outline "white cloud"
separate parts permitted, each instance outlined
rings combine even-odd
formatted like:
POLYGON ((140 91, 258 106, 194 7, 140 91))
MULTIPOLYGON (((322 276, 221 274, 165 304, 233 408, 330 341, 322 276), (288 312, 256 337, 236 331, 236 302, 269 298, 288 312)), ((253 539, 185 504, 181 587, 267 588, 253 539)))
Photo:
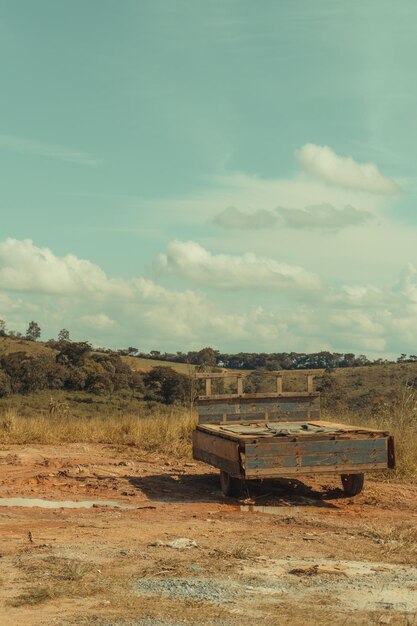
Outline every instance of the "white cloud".
POLYGON ((105 313, 99 313, 92 315, 84 315, 80 318, 85 325, 92 328, 96 328, 100 330, 106 330, 115 326, 116 322, 108 317, 105 313))
POLYGON ((309 143, 296 151, 299 165, 307 172, 327 182, 344 188, 382 194, 394 194, 399 192, 400 188, 394 180, 381 174, 377 166, 373 163, 358 163, 351 157, 342 157, 338 155, 328 146, 320 146, 309 143))
POLYGON ((56 336, 61 327, 69 328, 72 339, 87 339, 95 344, 116 347, 135 345, 140 349, 185 350, 211 345, 226 351, 315 351, 326 349, 344 352, 368 353, 377 356, 414 352, 417 344, 417 273, 413 266, 408 267, 400 280, 384 285, 348 283, 340 287, 328 285, 320 290, 320 281, 315 275, 261 256, 213 254, 193 242, 171 244, 159 261, 165 269, 201 283, 228 289, 207 294, 190 290, 174 291, 142 277, 129 279, 109 278, 98 265, 71 255, 58 257, 49 248, 39 248, 29 241, 6 240, 0 244, 0 318, 4 318, 9 329, 24 332, 30 319, 40 322, 43 337, 56 336), (236 284, 245 290, 232 289, 236 284))
POLYGON ((372 285, 344 285, 337 290, 330 290, 325 298, 326 302, 334 304, 339 304, 343 307, 366 307, 366 308, 384 305, 386 304, 385 299, 386 295, 382 289, 372 285))
POLYGON ((303 209, 290 209, 281 207, 276 210, 286 227, 297 229, 304 229, 311 230, 316 229, 337 231, 348 227, 361 225, 372 219, 373 215, 368 211, 357 209, 349 204, 341 209, 337 209, 332 205, 328 203, 324 203, 318 205, 308 206, 303 209))
POLYGON ((53 144, 46 143, 4 134, 0 134, 0 149, 23 154, 34 155, 51 158, 88 166, 96 166, 100 164, 101 160, 81 151, 67 148, 53 144))
POLYGON ((272 228, 278 226, 296 229, 337 231, 348 227, 361 225, 374 218, 373 214, 365 210, 358 209, 348 204, 339 210, 329 203, 323 203, 306 207, 302 209, 279 207, 273 210, 259 210, 250 213, 242 211, 235 207, 228 207, 215 216, 212 221, 216 225, 228 229, 256 230, 272 228))
POLYGON ((200 284, 221 289, 294 289, 313 290, 320 289, 322 285, 319 277, 298 266, 294 266, 265 257, 260 257, 248 252, 243 255, 213 254, 197 243, 190 241, 186 242, 174 241, 168 245, 166 253, 160 255, 156 266, 158 270, 174 273, 200 284))
POLYGON ((11 290, 41 292, 55 294, 64 294, 88 292, 97 293, 103 292, 121 296, 129 290, 129 286, 126 281, 116 281, 109 279, 101 268, 87 260, 80 259, 70 254, 63 257, 56 257, 49 248, 36 247, 30 239, 20 240, 9 238, 0 243, 0 288, 11 290))
POLYGON ((273 211, 269 211, 261 209, 251 213, 244 212, 237 208, 232 206, 229 206, 214 217, 212 221, 214 224, 223 228, 234 229, 262 229, 272 227, 277 223, 278 219, 277 215, 273 211))

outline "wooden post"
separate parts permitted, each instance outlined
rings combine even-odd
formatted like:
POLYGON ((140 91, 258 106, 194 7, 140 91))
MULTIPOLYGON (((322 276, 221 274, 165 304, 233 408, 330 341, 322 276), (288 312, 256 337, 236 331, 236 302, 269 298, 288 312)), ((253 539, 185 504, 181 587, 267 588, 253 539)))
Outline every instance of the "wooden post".
POLYGON ((206 378, 205 381, 205 386, 206 396, 210 396, 211 394, 212 389, 211 388, 211 378, 206 378))
POLYGON ((242 377, 238 377, 237 380, 237 394, 241 395, 242 393, 243 395, 243 379, 242 377))
POLYGON ((276 379, 276 392, 278 393, 282 393, 283 388, 282 385, 282 376, 277 376, 276 379))
POLYGON ((314 391, 313 376, 314 375, 308 375, 307 378, 307 389, 308 393, 312 393, 314 391))

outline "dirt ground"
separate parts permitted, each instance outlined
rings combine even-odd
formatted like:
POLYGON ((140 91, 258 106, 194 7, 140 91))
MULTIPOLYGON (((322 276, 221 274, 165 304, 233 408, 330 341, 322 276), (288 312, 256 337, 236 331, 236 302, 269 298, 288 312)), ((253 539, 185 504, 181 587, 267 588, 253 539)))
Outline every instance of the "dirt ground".
POLYGON ((338 479, 329 476, 302 482, 282 480, 251 484, 241 502, 221 496, 217 473, 200 463, 168 461, 156 456, 144 456, 134 447, 119 448, 95 445, 37 446, 1 446, 0 451, 0 624, 18 626, 40 625, 169 626, 199 624, 210 625, 361 624, 417 624, 417 486, 378 482, 368 477, 363 494, 351 499, 343 498, 338 479))

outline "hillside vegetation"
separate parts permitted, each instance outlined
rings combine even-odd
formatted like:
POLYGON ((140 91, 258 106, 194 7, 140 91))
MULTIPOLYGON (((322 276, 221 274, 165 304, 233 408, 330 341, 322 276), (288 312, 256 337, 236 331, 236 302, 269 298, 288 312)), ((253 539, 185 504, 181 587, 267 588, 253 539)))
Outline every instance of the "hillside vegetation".
MULTIPOLYGON (((138 445, 145 451, 158 450, 164 454, 191 456, 191 435, 196 423, 195 399, 202 390, 201 385, 194 377, 194 370, 213 366, 179 364, 175 370, 168 363, 109 351, 96 351, 87 342, 52 341, 44 343, 0 336, 0 441, 21 443, 76 442, 84 441, 138 445)), ((396 438, 397 464, 396 476, 417 481, 417 362, 401 362, 377 365, 318 371, 315 380, 316 389, 321 391, 324 419, 361 424, 392 432, 396 438)), ((273 382, 272 377, 264 377, 262 368, 251 372, 246 371, 244 392, 266 391, 273 382)), ((305 390, 305 378, 288 372, 284 379, 284 390, 305 390)), ((228 381, 213 381, 213 391, 233 391, 235 381, 232 376, 228 381)))
MULTIPOLYGON (((193 380, 196 369, 213 369, 213 352, 209 347, 193 355, 194 364, 172 362, 129 355, 125 351, 97 350, 86 342, 56 341, 43 342, 5 336, 0 338, 0 404, 18 406, 20 410, 46 408, 50 410, 51 403, 62 404, 69 403, 77 413, 91 414, 96 410, 108 413, 138 410, 144 401, 171 404, 192 405, 200 388, 193 380)), ((322 374, 318 372, 314 383, 322 394, 322 405, 325 410, 366 416, 384 413, 399 403, 405 395, 417 389, 417 362, 400 362, 328 369, 322 374)), ((220 370, 246 373, 245 392, 267 391, 273 384, 272 378, 262 376, 263 368, 259 368, 251 373, 246 370, 220 370)), ((305 388, 305 377, 292 376, 290 369, 284 383, 284 389, 301 390, 305 388)), ((216 381, 217 391, 231 391, 235 383, 232 377, 225 383, 216 381)))

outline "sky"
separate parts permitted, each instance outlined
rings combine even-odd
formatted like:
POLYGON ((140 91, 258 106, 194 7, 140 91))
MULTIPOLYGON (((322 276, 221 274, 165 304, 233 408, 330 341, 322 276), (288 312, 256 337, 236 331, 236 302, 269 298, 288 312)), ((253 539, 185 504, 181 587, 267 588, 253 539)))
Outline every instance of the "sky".
POLYGON ((67 327, 72 339, 115 348, 134 346, 140 350, 185 351, 211 346, 222 351, 311 352, 323 350, 362 353, 374 358, 417 353, 417 82, 415 78, 417 4, 412 0, 315 0, 93 0, 0 0, 0 316, 10 329, 24 333, 30 320, 38 321, 45 340, 67 327))

